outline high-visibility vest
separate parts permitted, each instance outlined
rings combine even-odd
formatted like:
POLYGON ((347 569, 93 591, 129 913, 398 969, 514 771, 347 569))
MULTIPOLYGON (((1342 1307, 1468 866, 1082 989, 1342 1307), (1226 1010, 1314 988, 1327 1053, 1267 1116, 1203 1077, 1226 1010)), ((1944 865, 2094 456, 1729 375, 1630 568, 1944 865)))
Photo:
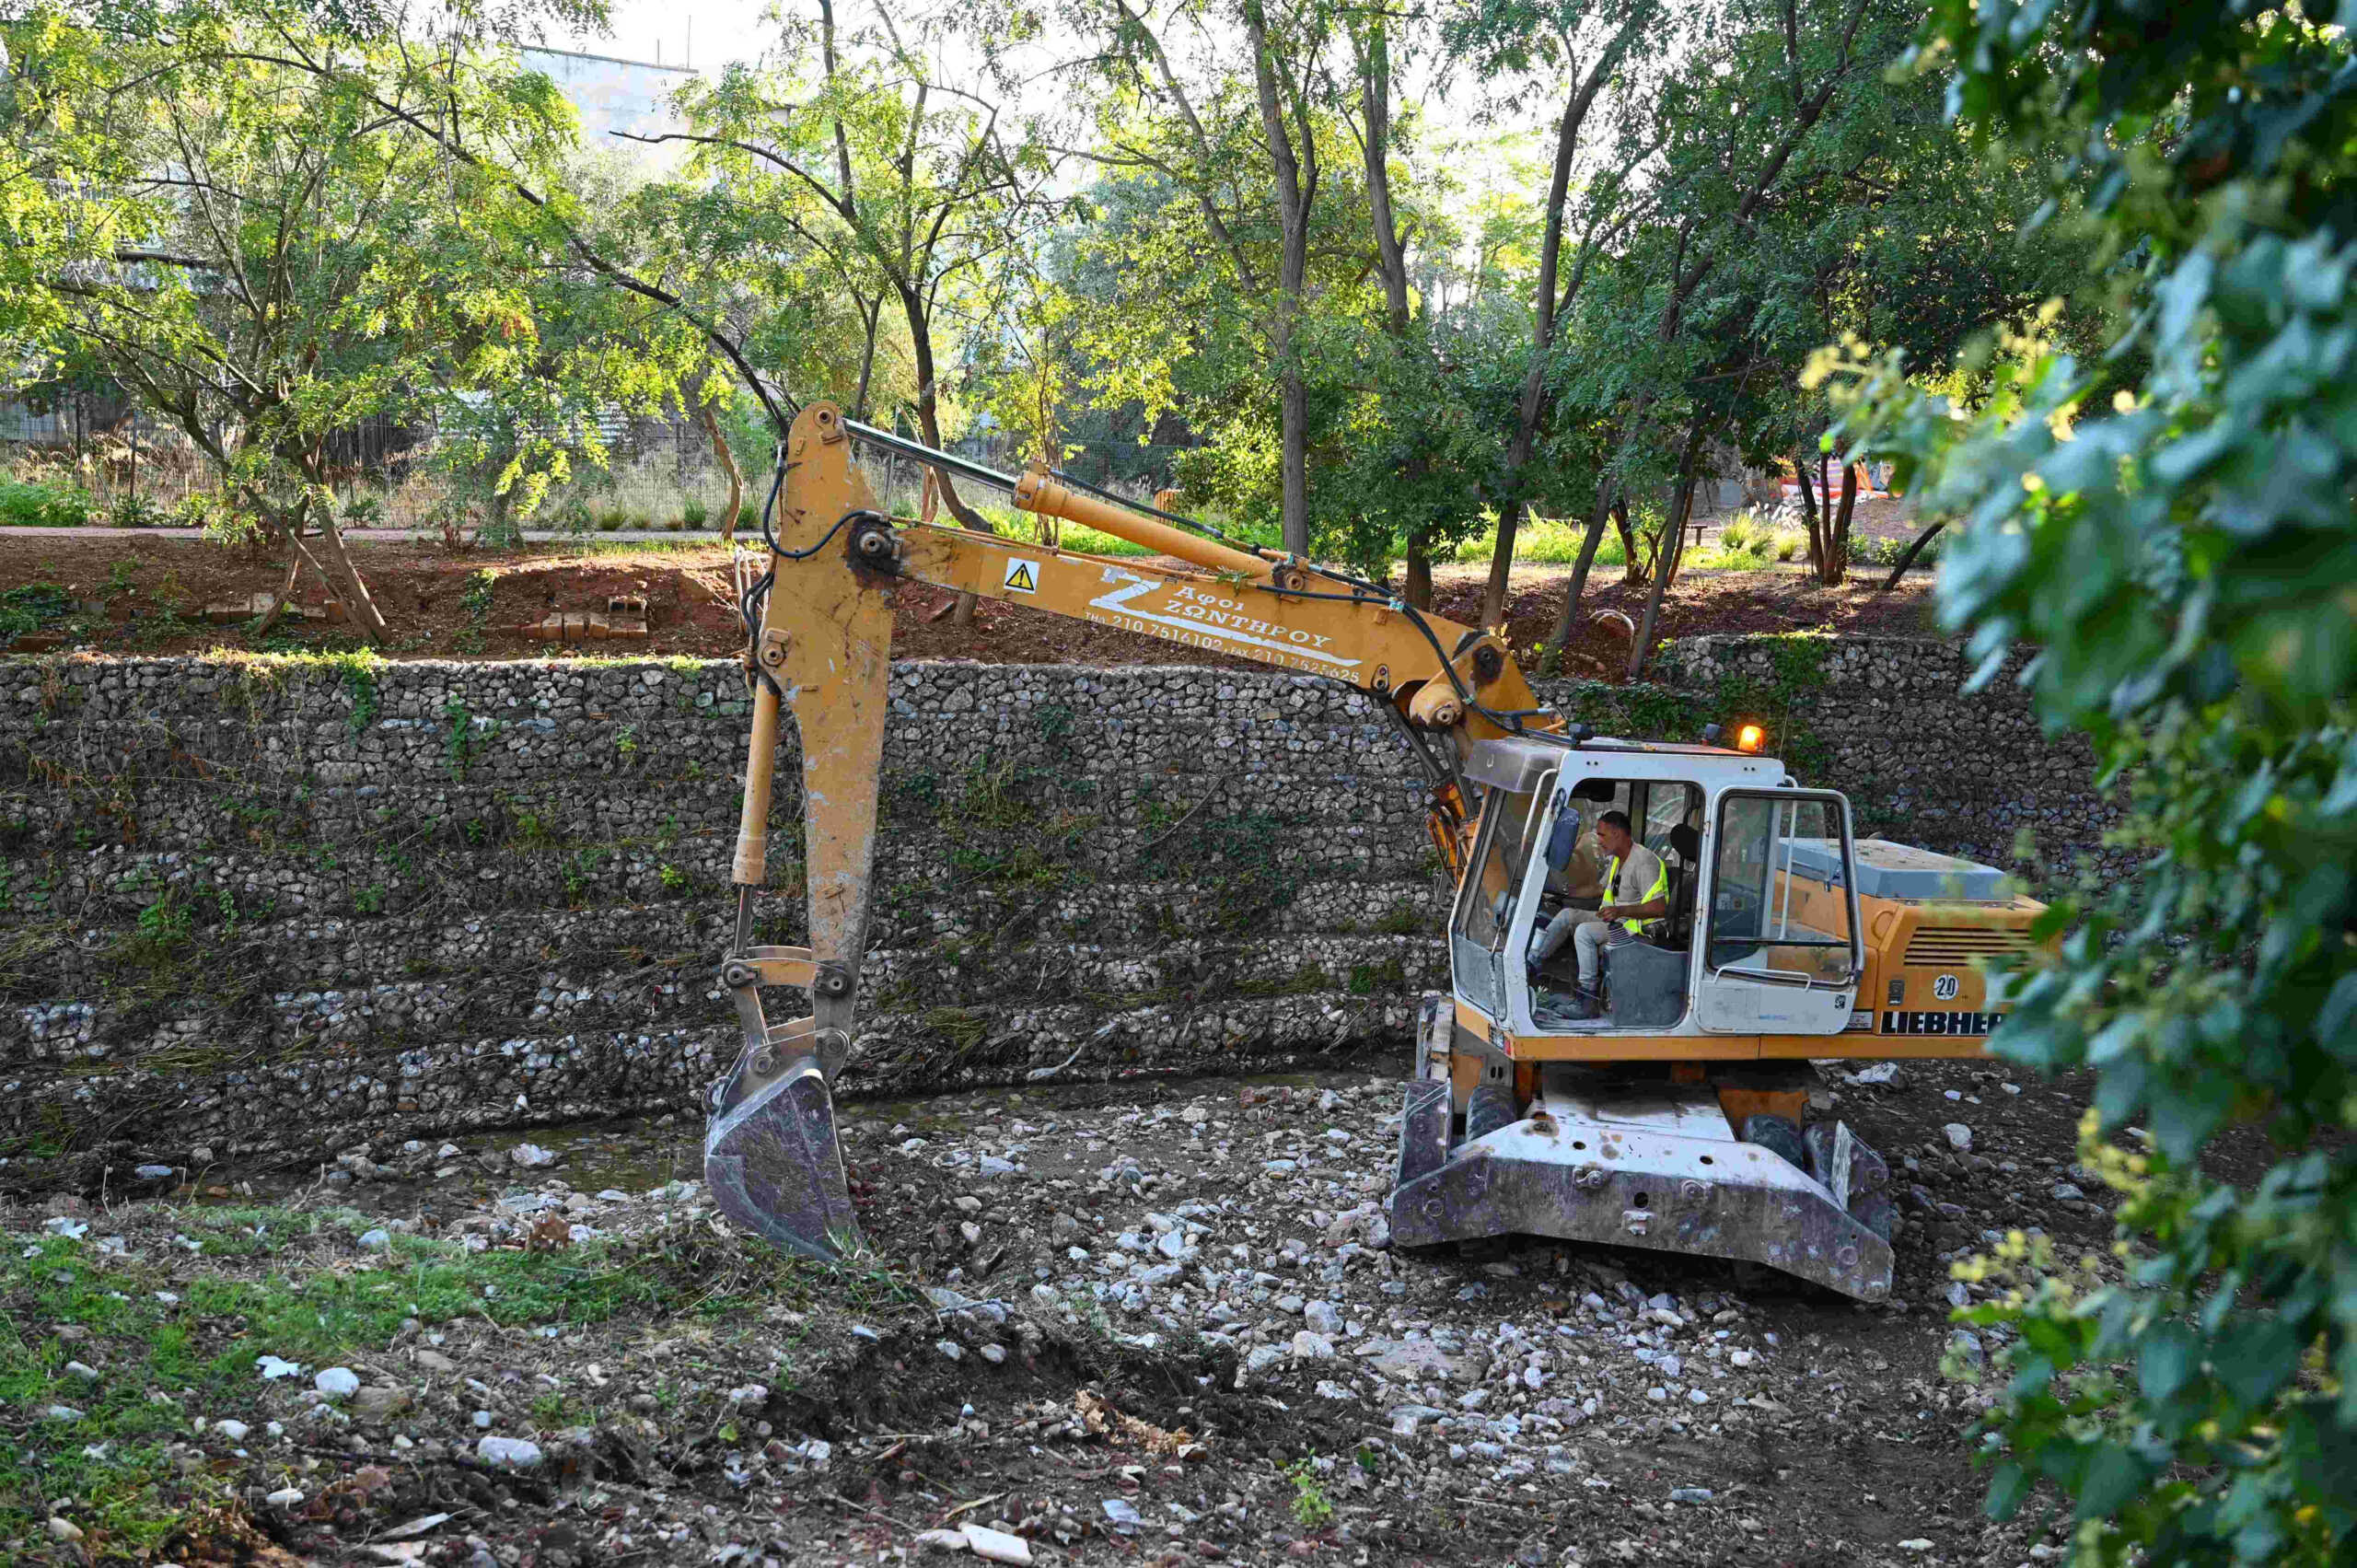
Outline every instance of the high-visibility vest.
MULTIPOLYGON (((1619 901, 1619 875, 1622 858, 1617 855, 1610 858, 1605 880, 1607 901, 1619 901)), ((1654 882, 1638 902, 1645 903, 1666 896, 1667 891, 1666 863, 1656 859, 1661 868, 1654 882)), ((1622 921, 1625 929, 1631 935, 1642 935, 1646 921, 1630 917, 1622 921)))

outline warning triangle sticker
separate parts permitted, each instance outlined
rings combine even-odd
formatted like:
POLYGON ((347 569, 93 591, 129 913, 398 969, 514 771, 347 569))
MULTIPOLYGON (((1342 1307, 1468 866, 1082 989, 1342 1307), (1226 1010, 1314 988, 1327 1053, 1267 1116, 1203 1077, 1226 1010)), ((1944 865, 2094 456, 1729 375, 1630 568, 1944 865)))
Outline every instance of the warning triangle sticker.
POLYGON ((1008 561, 1003 585, 1009 590, 1026 593, 1038 593, 1037 563, 1021 558, 1008 561))

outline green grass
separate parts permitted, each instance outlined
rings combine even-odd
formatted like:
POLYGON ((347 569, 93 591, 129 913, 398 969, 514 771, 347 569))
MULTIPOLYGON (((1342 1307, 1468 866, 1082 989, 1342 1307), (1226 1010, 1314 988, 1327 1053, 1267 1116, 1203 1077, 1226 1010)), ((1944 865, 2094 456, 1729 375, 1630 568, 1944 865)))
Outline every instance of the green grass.
MULTIPOLYGON (((1518 563, 1575 564, 1585 538, 1585 523, 1578 520, 1538 518, 1527 520, 1516 531, 1515 557, 1518 563)), ((1459 544, 1448 559, 1459 563, 1487 563, 1496 549, 1497 529, 1494 526, 1459 544)), ((1616 531, 1608 526, 1594 560, 1596 565, 1624 566, 1628 557, 1616 531)))
MULTIPOLYGON (((81 1242, 51 1236, 0 1237, 0 1539, 41 1534, 48 1500, 70 1498, 95 1554, 152 1546, 228 1481, 176 1476, 165 1443, 199 1415, 261 1423, 294 1408, 280 1386, 263 1383, 255 1363, 266 1353, 316 1367, 378 1357, 406 1317, 435 1324, 479 1317, 503 1328, 592 1325, 626 1315, 633 1323, 744 1318, 777 1303, 827 1300, 849 1311, 907 1296, 904 1287, 878 1270, 822 1265, 693 1232, 649 1243, 597 1242, 554 1251, 468 1250, 460 1243, 401 1235, 388 1253, 354 1259, 351 1237, 377 1222, 347 1210, 311 1214, 261 1208, 161 1211, 161 1234, 145 1237, 144 1256, 104 1258, 94 1246, 101 1223, 81 1242), (84 1411, 81 1421, 49 1420, 40 1412, 59 1403, 84 1411), (100 1369, 95 1384, 64 1370, 75 1358, 100 1369), (59 1324, 87 1329, 88 1340, 71 1343, 54 1336, 59 1324), (203 1244, 192 1256, 167 1238, 176 1233, 203 1244)), ((550 1426, 570 1423, 575 1409, 561 1399, 534 1410, 550 1426)))

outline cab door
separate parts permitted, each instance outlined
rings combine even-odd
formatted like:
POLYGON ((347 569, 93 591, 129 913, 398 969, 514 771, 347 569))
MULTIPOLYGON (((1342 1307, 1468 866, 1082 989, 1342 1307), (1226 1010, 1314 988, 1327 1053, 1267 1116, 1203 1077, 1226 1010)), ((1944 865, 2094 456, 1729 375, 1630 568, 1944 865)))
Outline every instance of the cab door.
POLYGON ((1864 961, 1849 807, 1838 792, 1746 788, 1724 793, 1714 805, 1705 855, 1707 879, 1700 897, 1696 1022, 1707 1032, 1838 1035, 1846 1028, 1864 961))

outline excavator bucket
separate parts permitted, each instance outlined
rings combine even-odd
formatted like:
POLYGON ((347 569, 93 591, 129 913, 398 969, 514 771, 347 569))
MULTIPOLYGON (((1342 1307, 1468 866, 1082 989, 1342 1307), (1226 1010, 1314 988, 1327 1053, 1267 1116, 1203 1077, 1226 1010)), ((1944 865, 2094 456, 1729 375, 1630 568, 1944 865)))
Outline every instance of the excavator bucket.
POLYGON ((705 1174, 713 1198, 724 1214, 782 1249, 822 1259, 854 1251, 861 1237, 851 1204, 826 1076, 814 1057, 805 1057, 784 1074, 712 1120, 706 1137, 705 1174))
POLYGON ((735 946, 720 974, 734 995, 745 1040, 734 1066, 713 1091, 705 1144, 705 1177, 716 1206, 734 1222, 787 1249, 821 1259, 846 1255, 862 1245, 836 1132, 830 1087, 850 1043, 869 911, 870 867, 889 673, 891 619, 888 582, 866 567, 858 546, 873 505, 837 410, 818 404, 796 418, 783 456, 789 480, 775 505, 773 574, 749 659, 755 708, 733 877, 740 896, 735 946), (755 893, 765 880, 773 765, 784 711, 791 708, 799 732, 802 766, 803 873, 808 894, 807 947, 751 946, 755 893), (763 987, 784 987, 807 993, 812 1014, 771 1026, 759 995, 763 987))

